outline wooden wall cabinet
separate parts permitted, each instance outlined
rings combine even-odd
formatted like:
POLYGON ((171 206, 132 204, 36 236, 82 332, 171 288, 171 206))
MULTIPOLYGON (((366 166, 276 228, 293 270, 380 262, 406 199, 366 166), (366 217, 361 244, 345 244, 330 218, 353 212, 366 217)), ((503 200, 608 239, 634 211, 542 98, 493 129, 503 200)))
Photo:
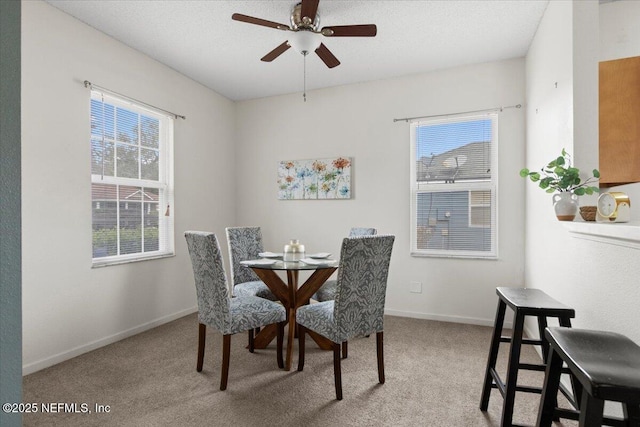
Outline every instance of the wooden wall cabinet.
POLYGON ((601 174, 600 182, 601 186, 610 186, 628 183, 640 182, 640 56, 600 62, 599 67, 599 170, 601 174))

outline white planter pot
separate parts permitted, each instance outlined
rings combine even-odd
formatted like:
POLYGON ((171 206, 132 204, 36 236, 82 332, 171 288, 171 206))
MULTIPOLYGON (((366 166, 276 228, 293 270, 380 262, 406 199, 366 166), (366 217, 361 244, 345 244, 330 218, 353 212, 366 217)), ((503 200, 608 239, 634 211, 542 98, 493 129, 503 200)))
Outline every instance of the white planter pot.
POLYGON ((553 195, 553 203, 557 219, 561 221, 573 221, 577 213, 579 208, 578 203, 578 196, 573 193, 569 192, 561 192, 553 195))

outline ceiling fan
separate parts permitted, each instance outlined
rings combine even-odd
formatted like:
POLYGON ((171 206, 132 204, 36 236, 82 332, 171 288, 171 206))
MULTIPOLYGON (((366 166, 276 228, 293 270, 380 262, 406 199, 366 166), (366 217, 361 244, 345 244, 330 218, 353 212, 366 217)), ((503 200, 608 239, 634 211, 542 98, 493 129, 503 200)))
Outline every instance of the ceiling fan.
POLYGON ((375 24, 319 27, 320 16, 317 12, 319 0, 303 0, 294 6, 290 18, 291 25, 282 24, 237 13, 232 14, 232 20, 278 29, 292 33, 287 40, 261 58, 262 61, 271 62, 291 47, 305 56, 313 50, 330 69, 337 66, 341 63, 322 42, 322 37, 374 37, 378 31, 375 24))

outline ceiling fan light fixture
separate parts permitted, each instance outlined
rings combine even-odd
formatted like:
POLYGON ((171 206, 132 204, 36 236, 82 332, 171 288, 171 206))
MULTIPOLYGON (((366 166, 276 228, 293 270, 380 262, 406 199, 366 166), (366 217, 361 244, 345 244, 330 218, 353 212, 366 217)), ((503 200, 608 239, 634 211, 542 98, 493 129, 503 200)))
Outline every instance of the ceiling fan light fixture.
POLYGON ((291 46, 298 52, 305 55, 316 50, 320 46, 321 42, 321 35, 317 33, 310 31, 300 30, 295 32, 290 36, 288 41, 291 46))
POLYGON ((287 25, 238 13, 232 15, 232 20, 285 31, 291 36, 260 59, 264 62, 271 62, 292 47, 306 59, 307 55, 313 51, 324 63, 330 69, 340 65, 340 61, 335 56, 321 41, 325 37, 374 37, 377 33, 377 28, 375 24, 340 25, 327 27, 320 27, 320 15, 318 11, 319 0, 299 0, 291 12, 290 19, 291 24, 287 25))

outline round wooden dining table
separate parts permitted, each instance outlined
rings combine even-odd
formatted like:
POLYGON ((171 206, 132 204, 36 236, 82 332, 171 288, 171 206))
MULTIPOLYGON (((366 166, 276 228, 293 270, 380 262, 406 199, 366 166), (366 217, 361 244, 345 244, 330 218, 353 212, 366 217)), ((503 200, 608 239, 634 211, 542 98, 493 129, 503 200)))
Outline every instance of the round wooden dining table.
MULTIPOLYGON (((318 260, 312 264, 308 264, 301 261, 283 261, 279 260, 268 263, 263 260, 254 260, 257 262, 246 261, 242 263, 254 271, 257 275, 269 288, 287 310, 288 324, 285 370, 290 371, 293 349, 293 345, 296 335, 296 311, 300 306, 308 304, 311 297, 338 268, 338 260, 318 260), (299 271, 311 271, 312 273, 303 284, 299 286, 299 271), (279 271, 286 271, 287 283, 285 283, 277 273, 279 271)), ((254 348, 265 348, 277 335, 277 325, 268 325, 255 336, 254 348)), ((330 341, 319 335, 308 331, 310 335, 320 348, 327 350, 332 349, 330 341)))

